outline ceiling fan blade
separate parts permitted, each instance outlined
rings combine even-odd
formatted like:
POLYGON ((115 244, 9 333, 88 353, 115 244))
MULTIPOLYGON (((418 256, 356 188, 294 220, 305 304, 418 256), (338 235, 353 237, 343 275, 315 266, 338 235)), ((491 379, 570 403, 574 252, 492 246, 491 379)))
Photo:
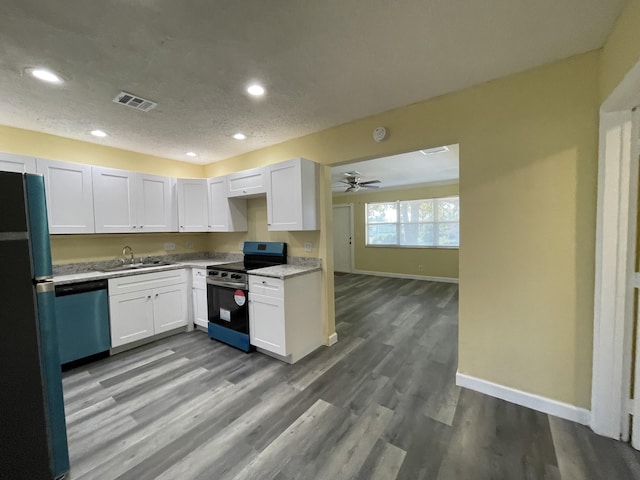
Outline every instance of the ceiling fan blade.
POLYGON ((375 183, 381 183, 381 181, 379 180, 371 180, 369 181, 359 182, 360 185, 363 185, 375 183))
POLYGON ((376 189, 380 188, 380 187, 376 185, 372 185, 360 184, 360 187, 365 188, 376 189))

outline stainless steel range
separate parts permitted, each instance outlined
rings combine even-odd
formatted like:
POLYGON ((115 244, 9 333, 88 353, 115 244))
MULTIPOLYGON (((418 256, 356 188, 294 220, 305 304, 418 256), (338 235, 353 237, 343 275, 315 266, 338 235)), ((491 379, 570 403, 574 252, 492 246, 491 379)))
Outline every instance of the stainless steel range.
POLYGON ((223 264, 207 267, 207 292, 209 317, 208 332, 210 337, 228 344, 247 352, 251 350, 249 336, 248 291, 248 271, 275 265, 286 264, 287 260, 287 247, 285 242, 245 242, 243 248, 244 258, 243 262, 223 264))

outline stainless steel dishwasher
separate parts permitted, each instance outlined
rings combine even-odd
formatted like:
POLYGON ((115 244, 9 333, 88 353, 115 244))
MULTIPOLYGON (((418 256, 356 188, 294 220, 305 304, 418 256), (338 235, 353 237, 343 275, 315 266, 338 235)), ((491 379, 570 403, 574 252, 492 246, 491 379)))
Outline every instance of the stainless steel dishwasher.
POLYGON ((56 297, 55 302, 60 360, 61 365, 110 350, 110 333, 107 286, 107 279, 55 286, 56 297))

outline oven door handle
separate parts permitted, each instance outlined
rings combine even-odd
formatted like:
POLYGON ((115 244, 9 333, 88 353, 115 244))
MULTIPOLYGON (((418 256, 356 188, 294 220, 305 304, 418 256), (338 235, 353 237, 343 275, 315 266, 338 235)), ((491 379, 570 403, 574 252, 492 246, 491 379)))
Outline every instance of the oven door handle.
POLYGON ((207 277, 206 283, 209 285, 231 288, 236 288, 240 289, 247 290, 247 285, 246 283, 238 282, 223 282, 212 280, 208 278, 207 277))

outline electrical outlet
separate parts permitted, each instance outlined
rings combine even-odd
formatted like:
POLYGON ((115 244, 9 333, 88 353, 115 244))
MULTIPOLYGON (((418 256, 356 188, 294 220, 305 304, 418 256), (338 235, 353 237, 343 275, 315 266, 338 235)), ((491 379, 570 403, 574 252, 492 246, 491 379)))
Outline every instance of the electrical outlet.
POLYGON ((176 244, 172 242, 168 242, 164 243, 164 250, 167 251, 172 251, 176 249, 176 244))
POLYGON ((311 252, 312 250, 312 243, 310 242, 305 242, 304 245, 304 251, 307 252, 311 252))
POLYGON ((243 250, 244 245, 244 241, 239 241, 238 245, 238 249, 241 251, 243 250))
POLYGON ((188 249, 192 249, 194 245, 192 241, 186 241, 185 243, 185 247, 188 249))
POLYGON ((423 265, 421 264, 418 265, 418 270, 419 272, 423 272, 423 265))

